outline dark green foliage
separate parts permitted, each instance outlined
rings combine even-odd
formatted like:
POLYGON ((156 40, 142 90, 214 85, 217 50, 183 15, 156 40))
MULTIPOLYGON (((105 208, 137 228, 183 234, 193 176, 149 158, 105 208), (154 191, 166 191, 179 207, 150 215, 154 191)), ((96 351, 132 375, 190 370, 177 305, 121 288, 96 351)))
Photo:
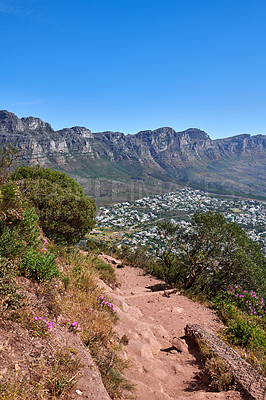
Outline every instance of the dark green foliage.
POLYGON ((256 326, 256 322, 251 320, 243 314, 239 313, 233 320, 229 322, 229 325, 226 331, 227 336, 230 338, 232 343, 238 345, 242 346, 246 348, 262 348, 266 349, 266 338, 264 330, 258 326, 256 326))
POLYGON ((266 259, 259 244, 253 241, 241 227, 236 222, 228 223, 220 213, 208 213, 204 214, 196 213, 194 216, 194 232, 188 236, 191 249, 187 250, 187 258, 191 257, 194 262, 196 270, 202 269, 201 280, 200 278, 202 288, 206 288, 209 285, 214 285, 215 288, 225 290, 229 284, 242 284, 246 290, 255 290, 263 295, 263 280, 265 279, 266 265, 266 259), (196 262, 200 257, 203 262, 196 262))
POLYGON ((158 276, 165 281, 170 284, 172 283, 176 284, 179 282, 183 282, 183 275, 186 275, 186 272, 181 268, 181 264, 178 257, 178 253, 182 248, 184 232, 180 228, 179 226, 175 224, 168 221, 162 221, 157 224, 157 233, 159 237, 160 241, 159 247, 156 249, 156 254, 160 261, 154 267, 154 271, 157 271, 158 276))
POLYGON ((38 166, 31 167, 23 166, 13 173, 11 177, 19 181, 22 192, 27 199, 35 208, 39 216, 39 223, 45 234, 51 239, 58 243, 64 243, 73 244, 79 241, 87 232, 93 228, 95 223, 96 207, 95 202, 87 197, 79 184, 65 174, 38 166))
POLYGON ((263 295, 264 288, 263 284, 265 277, 266 266, 265 257, 262 252, 260 245, 254 242, 245 232, 240 226, 235 223, 228 223, 224 217, 219 213, 209 213, 204 214, 196 213, 193 218, 193 226, 191 230, 185 231, 178 226, 167 222, 162 222, 158 227, 158 234, 160 234, 162 250, 158 249, 157 254, 165 271, 165 278, 168 282, 181 283, 185 289, 189 289, 193 287, 200 291, 212 296, 219 291, 223 291, 227 289, 228 285, 236 283, 240 284, 248 290, 256 290, 258 294, 263 295))
POLYGON ((38 283, 42 281, 46 281, 52 278, 60 276, 60 274, 56 262, 56 258, 53 254, 48 252, 44 254, 44 255, 40 253, 33 249, 29 249, 23 256, 20 266, 20 272, 27 277, 35 279, 38 283))
POLYGON ((266 317, 255 315, 242 309, 237 302, 231 300, 233 298, 226 293, 222 293, 219 297, 219 295, 212 300, 212 304, 214 308, 227 327, 224 331, 222 337, 232 345, 244 347, 248 354, 247 360, 256 366, 260 372, 265 374, 266 364, 266 337, 265 333, 266 325, 266 317))
POLYGON ((22 296, 19 292, 19 288, 15 282, 16 272, 14 265, 11 261, 0 256, 0 314, 5 313, 10 310, 15 310, 21 306, 22 296))
POLYGON ((40 235, 40 231, 37 225, 38 218, 33 209, 29 209, 22 197, 20 190, 16 183, 8 182, 6 184, 0 187, 0 256, 14 259, 22 254, 28 246, 37 246, 39 242, 37 237, 40 235))

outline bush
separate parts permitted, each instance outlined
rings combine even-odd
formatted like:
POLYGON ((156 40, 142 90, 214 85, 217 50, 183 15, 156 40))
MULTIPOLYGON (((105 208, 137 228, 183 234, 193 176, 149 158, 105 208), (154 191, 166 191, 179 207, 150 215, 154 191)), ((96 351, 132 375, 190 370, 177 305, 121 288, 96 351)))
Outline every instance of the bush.
POLYGON ((186 230, 178 225, 165 221, 160 222, 157 226, 158 238, 160 242, 157 249, 157 254, 165 271, 167 281, 182 284, 185 289, 196 288, 203 292, 210 298, 215 297, 219 292, 227 290, 228 285, 233 285, 236 281, 248 290, 254 290, 262 297, 265 291, 265 285, 266 259, 259 244, 253 241, 241 227, 235 222, 228 223, 222 214, 210 212, 206 213, 194 213, 191 228, 186 230))
POLYGON ((239 314, 235 319, 230 321, 227 329, 226 330, 226 334, 229 338, 232 343, 236 345, 243 346, 246 348, 266 348, 266 342, 265 331, 259 327, 254 322, 243 315, 239 314))
POLYGON ((0 256, 0 315, 10 310, 15 310, 21 306, 22 295, 18 291, 19 289, 15 282, 16 275, 16 271, 13 263, 9 260, 0 256))
POLYGON ((230 297, 232 302, 236 304, 238 308, 246 312, 250 315, 256 315, 261 319, 266 317, 266 310, 264 300, 261 296, 260 298, 254 291, 247 292, 249 291, 243 289, 241 285, 235 285, 229 287, 227 292, 230 297))
POLYGON ((93 262, 92 264, 94 268, 98 271, 99 271, 100 279, 104 280, 103 281, 111 286, 115 286, 117 282, 116 277, 116 275, 113 267, 109 264, 98 258, 96 258, 93 262))
POLYGON ((23 255, 21 264, 20 265, 20 270, 21 274, 31 278, 35 279, 38 283, 42 281, 46 281, 52 278, 60 276, 60 273, 57 265, 55 261, 56 257, 51 253, 48 252, 44 255, 31 248, 23 255))
POLYGON ((58 243, 62 243, 73 244, 78 242, 87 232, 93 228, 95 224, 96 208, 95 202, 87 197, 82 188, 79 184, 65 174, 46 168, 40 168, 40 166, 22 166, 10 176, 14 180, 18 180, 22 191, 29 202, 34 206, 39 218, 40 225, 46 236, 58 243))
POLYGON ((40 234, 40 230, 37 226, 37 222, 38 218, 33 209, 28 207, 23 198, 20 189, 15 183, 8 182, 0 188, 0 256, 5 257, 10 259, 14 259, 22 254, 28 246, 35 247, 39 244, 38 238, 40 234))
POLYGON ((251 315, 250 309, 246 310, 242 303, 238 304, 239 299, 233 299, 227 294, 223 293, 222 296, 218 297, 212 302, 219 315, 226 324, 227 326, 222 335, 222 339, 229 342, 230 344, 244 347, 245 349, 243 353, 247 361, 251 362, 256 367, 260 373, 265 374, 266 360, 265 350, 266 346, 265 328, 266 318, 252 313, 251 315))

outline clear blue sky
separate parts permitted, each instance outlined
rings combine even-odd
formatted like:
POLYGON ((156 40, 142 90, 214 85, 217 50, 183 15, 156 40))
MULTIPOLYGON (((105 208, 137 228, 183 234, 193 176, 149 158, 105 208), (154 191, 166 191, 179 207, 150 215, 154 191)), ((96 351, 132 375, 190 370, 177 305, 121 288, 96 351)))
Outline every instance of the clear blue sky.
POLYGON ((0 0, 1 57, 0 62, 1 83, 0 90, 0 109, 6 109, 20 116, 37 116, 52 124, 54 129, 79 125, 88 127, 94 132, 108 130, 135 133, 141 130, 170 126, 179 131, 191 127, 196 127, 206 131, 213 139, 243 133, 266 134, 266 0, 66 0, 0 0))

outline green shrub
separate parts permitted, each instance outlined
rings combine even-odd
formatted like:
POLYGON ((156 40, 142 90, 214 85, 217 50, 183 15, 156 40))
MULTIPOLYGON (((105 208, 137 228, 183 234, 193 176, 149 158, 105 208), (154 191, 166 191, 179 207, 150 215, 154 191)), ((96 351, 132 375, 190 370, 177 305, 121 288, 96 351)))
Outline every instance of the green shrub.
POLYGON ((19 289, 15 281, 16 275, 16 271, 14 266, 11 261, 0 256, 0 315, 10 310, 15 310, 21 306, 22 296, 19 292, 19 289))
POLYGON ((11 175, 12 179, 18 181, 21 188, 28 202, 34 206, 39 218, 39 222, 42 229, 46 236, 58 243, 67 244, 75 244, 89 231, 95 226, 96 206, 94 201, 88 198, 79 184, 65 174, 46 168, 40 168, 40 166, 23 166, 11 175))
POLYGON ((23 255, 21 264, 20 265, 20 273, 28 277, 35 279, 37 282, 46 281, 52 278, 60 276, 60 272, 56 263, 56 257, 52 253, 48 252, 44 254, 44 255, 31 248, 23 255))
POLYGON ((241 285, 235 285, 229 287, 227 293, 229 297, 229 301, 231 300, 232 303, 236 304, 238 308, 252 316, 252 315, 256 315, 261 319, 265 319, 266 310, 265 306, 264 299, 256 294, 255 291, 248 291, 243 289, 241 285))
POLYGON ((182 285, 186 290, 195 287, 206 294, 209 298, 214 298, 220 291, 226 291, 229 285, 233 285, 237 282, 250 291, 256 291, 259 296, 263 296, 265 292, 265 286, 266 258, 262 251, 260 244, 254 242, 242 228, 235 222, 229 223, 221 213, 197 213, 192 218, 192 229, 187 230, 176 224, 166 221, 160 221, 157 226, 157 232, 158 244, 156 250, 156 254, 165 270, 165 280, 172 283, 182 285))
POLYGON ((93 266, 100 274, 100 278, 105 282, 110 285, 115 285, 116 281, 116 275, 113 267, 109 264, 100 259, 96 258, 93 262, 93 266))
POLYGON ((266 323, 266 318, 259 315, 252 315, 248 306, 248 311, 244 311, 238 307, 242 307, 242 304, 237 304, 239 299, 227 293, 222 293, 221 296, 212 301, 214 307, 227 326, 222 335, 224 340, 228 341, 231 345, 241 346, 245 348, 244 354, 247 354, 247 361, 251 362, 256 367, 260 373, 265 374, 266 360, 266 356, 265 352, 266 346, 266 337, 265 333, 266 323))
POLYGON ((37 226, 37 222, 38 218, 33 209, 28 207, 24 200, 20 190, 15 183, 8 182, 0 188, 0 256, 5 257, 10 259, 14 259, 22 254, 27 247, 36 247, 39 243, 38 238, 40 234, 40 230, 37 226))
POLYGON ((227 330, 226 328, 226 333, 229 338, 233 344, 243 346, 246 348, 266 348, 266 340, 265 331, 258 326, 256 326, 254 322, 245 316, 240 314, 235 319, 230 321, 227 330))

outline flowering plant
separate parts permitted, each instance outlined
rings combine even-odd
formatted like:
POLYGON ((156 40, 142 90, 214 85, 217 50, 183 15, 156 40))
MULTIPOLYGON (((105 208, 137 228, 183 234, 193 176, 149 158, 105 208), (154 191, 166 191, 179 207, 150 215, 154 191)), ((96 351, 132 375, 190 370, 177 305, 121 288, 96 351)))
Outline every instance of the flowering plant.
POLYGON ((44 333, 47 334, 47 333, 52 334, 53 332, 53 327, 54 329, 53 323, 46 320, 45 318, 34 316, 34 320, 37 322, 41 329, 44 329, 44 333))
POLYGON ((245 311, 246 311, 252 316, 254 315, 260 317, 258 318, 262 318, 266 316, 266 311, 264 299, 256 294, 255 291, 248 291, 243 289, 241 285, 236 284, 228 287, 228 293, 232 296, 233 296, 239 307, 245 311))
POLYGON ((81 331, 81 327, 79 323, 75 321, 71 322, 70 318, 66 318, 65 321, 64 320, 66 327, 67 325, 69 329, 74 332, 79 331, 81 331))
POLYGON ((101 307, 106 306, 112 310, 114 312, 115 312, 115 308, 114 304, 107 301, 103 295, 101 296, 99 296, 100 301, 100 305, 101 307))

